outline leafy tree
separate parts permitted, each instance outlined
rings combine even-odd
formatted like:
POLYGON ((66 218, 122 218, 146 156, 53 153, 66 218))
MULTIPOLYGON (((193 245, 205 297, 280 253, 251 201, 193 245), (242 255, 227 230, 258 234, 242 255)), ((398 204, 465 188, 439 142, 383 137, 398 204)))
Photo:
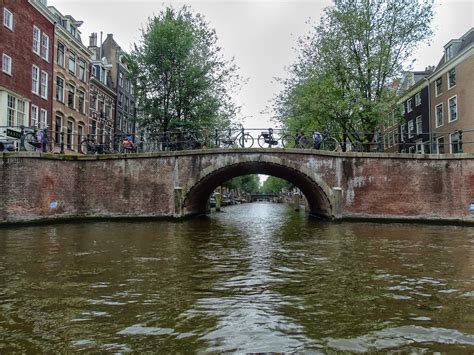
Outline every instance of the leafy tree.
POLYGON ((277 121, 291 129, 310 128, 327 129, 342 140, 343 132, 350 132, 349 138, 361 141, 371 139, 374 132, 395 104, 395 91, 392 84, 409 65, 409 59, 420 43, 430 38, 432 31, 430 27, 433 16, 433 0, 335 0, 334 5, 326 9, 319 25, 314 27, 308 36, 299 40, 300 55, 295 64, 290 67, 290 78, 283 81, 284 89, 275 99, 274 105, 277 121))
POLYGON ((227 127, 238 110, 232 101, 229 94, 240 85, 240 79, 236 72, 237 68, 232 60, 224 60, 221 50, 217 45, 216 33, 208 24, 201 15, 195 13, 185 6, 177 10, 169 6, 156 16, 149 19, 147 25, 142 31, 142 38, 130 56, 132 63, 131 77, 136 81, 136 93, 140 125, 151 131, 166 131, 176 128, 207 129, 227 127))
POLYGON ((269 176, 264 182, 262 187, 261 188, 261 192, 266 193, 277 193, 281 191, 283 188, 290 189, 294 186, 291 183, 283 179, 272 176, 269 176))
POLYGON ((259 176, 257 175, 251 174, 253 175, 249 175, 239 176, 234 178, 224 183, 223 186, 224 186, 231 189, 237 189, 237 188, 244 192, 250 193, 259 191, 259 176))

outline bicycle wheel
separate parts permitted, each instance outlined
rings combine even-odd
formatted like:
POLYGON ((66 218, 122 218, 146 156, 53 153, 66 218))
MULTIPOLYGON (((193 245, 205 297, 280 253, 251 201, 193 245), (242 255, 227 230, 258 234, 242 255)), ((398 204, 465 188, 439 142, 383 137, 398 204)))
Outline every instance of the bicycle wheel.
POLYGON ((35 151, 36 149, 36 143, 37 143, 35 135, 33 132, 29 132, 25 134, 23 142, 24 148, 27 151, 35 151))
POLYGON ((257 139, 258 146, 262 148, 270 147, 270 145, 268 143, 268 135, 264 136, 265 135, 259 135, 257 139))
POLYGON ((294 148, 296 144, 295 143, 295 137, 294 137, 290 135, 284 135, 280 138, 281 144, 281 146, 284 148, 294 148))
POLYGON ((355 152, 361 152, 363 151, 361 142, 357 141, 355 141, 350 143, 350 151, 355 152))
POLYGON ((338 141, 334 138, 333 137, 329 137, 325 139, 324 139, 321 144, 321 150, 331 151, 335 151, 338 149, 339 145, 338 141))
POLYGON ((240 147, 245 148, 250 148, 252 147, 254 143, 254 139, 250 134, 246 133, 240 137, 239 142, 240 147))
POLYGON ((80 152, 83 154, 93 154, 93 152, 91 150, 92 146, 92 142, 91 144, 88 139, 85 139, 80 143, 79 148, 80 152))

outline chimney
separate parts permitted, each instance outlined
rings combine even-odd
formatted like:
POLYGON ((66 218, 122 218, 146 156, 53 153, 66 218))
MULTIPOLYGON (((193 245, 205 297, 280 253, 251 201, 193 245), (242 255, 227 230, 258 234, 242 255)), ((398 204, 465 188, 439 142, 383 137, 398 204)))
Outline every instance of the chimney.
POLYGON ((92 33, 89 38, 89 47, 97 47, 97 33, 92 33))

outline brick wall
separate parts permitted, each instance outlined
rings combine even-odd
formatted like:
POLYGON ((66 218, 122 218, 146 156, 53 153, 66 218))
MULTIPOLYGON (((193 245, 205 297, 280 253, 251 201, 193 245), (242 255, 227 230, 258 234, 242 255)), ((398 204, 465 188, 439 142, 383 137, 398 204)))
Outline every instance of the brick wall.
MULTIPOLYGON (((297 182, 309 199, 314 199, 313 204, 323 204, 328 200, 335 216, 339 218, 385 218, 474 222, 474 213, 469 211, 470 202, 474 202, 474 161, 473 156, 424 158, 414 155, 350 154, 310 154, 303 152, 252 149, 245 152, 231 151, 156 154, 123 158, 118 156, 61 158, 51 155, 41 157, 35 153, 1 154, 0 207, 0 223, 76 217, 170 217, 176 214, 175 187, 181 187, 185 201, 191 201, 205 185, 210 191, 225 179, 238 174, 270 172, 274 175, 286 177, 297 182), (342 199, 338 206, 334 188, 342 188, 342 199)), ((200 211, 191 209, 184 212, 189 213, 200 211)))

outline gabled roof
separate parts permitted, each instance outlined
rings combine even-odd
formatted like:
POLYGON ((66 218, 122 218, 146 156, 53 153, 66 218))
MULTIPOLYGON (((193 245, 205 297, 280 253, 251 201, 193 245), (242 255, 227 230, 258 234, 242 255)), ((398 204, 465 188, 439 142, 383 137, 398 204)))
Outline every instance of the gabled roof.
MULTIPOLYGON (((474 43, 474 27, 470 29, 463 35, 463 36, 458 39, 453 39, 444 46, 445 50, 449 45, 458 44, 453 46, 453 48, 454 52, 452 58, 448 61, 451 61, 457 57, 461 52, 472 44, 474 43)), ((446 56, 444 52, 443 55, 436 68, 436 71, 446 63, 446 56)))

